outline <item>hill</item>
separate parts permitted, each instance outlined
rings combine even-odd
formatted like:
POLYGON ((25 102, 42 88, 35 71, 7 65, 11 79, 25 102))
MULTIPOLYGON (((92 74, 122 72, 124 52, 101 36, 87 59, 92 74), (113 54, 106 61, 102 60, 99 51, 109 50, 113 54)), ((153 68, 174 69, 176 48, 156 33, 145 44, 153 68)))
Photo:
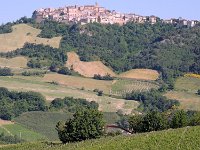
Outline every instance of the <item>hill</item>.
POLYGON ((17 24, 19 25, 14 25, 12 28, 13 31, 11 33, 1 34, 0 35, 0 52, 6 52, 15 50, 19 48, 22 48, 26 42, 31 43, 40 44, 49 45, 55 48, 58 48, 60 44, 61 37, 55 37, 51 39, 36 37, 40 34, 41 30, 34 28, 26 24, 17 24))
POLYGON ((62 150, 66 149, 73 150, 86 150, 84 149, 91 150, 111 150, 109 149, 118 150, 144 150, 148 149, 157 150, 161 149, 170 150, 175 149, 180 150, 184 150, 199 149, 200 145, 200 141, 199 137, 200 131, 200 127, 188 127, 179 129, 172 130, 172 129, 164 131, 155 132, 140 134, 125 136, 108 137, 95 140, 90 140, 78 143, 74 143, 63 145, 50 143, 46 142, 42 143, 28 143, 17 145, 3 147, 2 150, 20 150, 24 149, 35 150, 33 149, 42 150, 44 149, 57 150, 57 149, 62 150))

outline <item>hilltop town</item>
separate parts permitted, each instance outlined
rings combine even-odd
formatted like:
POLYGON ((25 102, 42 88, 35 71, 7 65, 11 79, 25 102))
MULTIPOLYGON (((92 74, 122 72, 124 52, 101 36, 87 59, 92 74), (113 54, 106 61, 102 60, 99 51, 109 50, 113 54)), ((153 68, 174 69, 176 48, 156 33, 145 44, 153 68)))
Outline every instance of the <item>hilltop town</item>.
MULTIPOLYGON (((96 22, 103 24, 117 24, 122 25, 127 23, 128 22, 143 23, 148 22, 152 24, 155 24, 158 20, 159 18, 155 16, 143 16, 132 13, 121 13, 117 12, 114 10, 112 11, 98 5, 100 4, 96 3, 95 5, 90 5, 80 6, 74 5, 76 6, 69 6, 61 7, 57 9, 53 8, 42 8, 38 10, 34 11, 33 16, 34 19, 38 22, 48 19, 69 24, 70 23, 79 23, 84 24, 96 22)), ((187 20, 180 18, 176 19, 162 20, 161 21, 166 23, 178 25, 183 26, 193 27, 199 22, 195 20, 187 20)))

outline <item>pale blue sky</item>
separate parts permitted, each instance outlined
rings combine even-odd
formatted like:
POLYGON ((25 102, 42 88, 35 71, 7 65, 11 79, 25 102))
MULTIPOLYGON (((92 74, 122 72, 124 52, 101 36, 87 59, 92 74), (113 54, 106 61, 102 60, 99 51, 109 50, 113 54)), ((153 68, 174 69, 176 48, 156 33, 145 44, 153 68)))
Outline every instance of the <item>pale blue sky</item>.
POLYGON ((100 5, 105 7, 111 10, 115 10, 121 12, 131 12, 142 15, 155 15, 165 19, 166 18, 175 18, 182 17, 188 19, 193 19, 200 20, 200 0, 1 0, 0 5, 0 24, 4 23, 18 19, 23 16, 31 17, 32 13, 35 9, 41 8, 52 7, 58 7, 66 5, 74 5, 93 4, 97 1, 100 5))

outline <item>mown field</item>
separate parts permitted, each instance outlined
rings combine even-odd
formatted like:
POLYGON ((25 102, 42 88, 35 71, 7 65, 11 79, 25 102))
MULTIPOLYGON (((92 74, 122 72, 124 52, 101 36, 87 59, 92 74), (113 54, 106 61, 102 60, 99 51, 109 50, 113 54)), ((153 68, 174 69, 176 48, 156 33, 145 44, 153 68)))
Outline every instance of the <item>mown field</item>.
POLYGON ((122 73, 117 77, 126 78, 137 79, 146 80, 150 80, 154 81, 154 80, 158 79, 159 75, 159 74, 156 70, 146 69, 133 69, 126 72, 122 73))
POLYGON ((129 136, 124 136, 108 137, 95 140, 90 140, 78 143, 74 143, 63 145, 58 143, 56 144, 44 142, 44 143, 38 142, 40 143, 28 143, 17 145, 3 147, 2 150, 27 150, 25 149, 34 150, 66 150, 64 149, 73 150, 148 150, 183 150, 195 150, 200 149, 200 140, 199 136, 200 132, 200 128, 199 126, 197 127, 189 127, 178 129, 172 130, 172 129, 164 131, 155 132, 140 134, 129 136))
POLYGON ((179 78, 178 78, 175 84, 175 89, 172 91, 167 92, 165 95, 166 96, 171 99, 175 99, 180 101, 181 105, 181 108, 188 110, 200 110, 200 96, 199 96, 196 94, 198 89, 200 89, 200 80, 199 78, 191 77, 181 77, 179 78))
MULTIPOLYGON (((72 97, 77 98, 84 98, 88 100, 89 101, 95 101, 100 104, 99 105, 99 109, 104 112, 115 112, 120 109, 124 111, 126 113, 131 113, 133 109, 137 109, 137 108, 139 104, 138 102, 134 101, 127 102, 127 101, 123 99, 119 99, 107 96, 97 96, 97 93, 96 93, 92 91, 85 90, 81 90, 82 85, 80 88, 76 88, 68 86, 62 85, 57 85, 49 83, 43 80, 45 78, 41 77, 36 77, 30 76, 32 77, 18 76, 14 76, 12 77, 0 77, 0 85, 7 88, 11 90, 22 91, 34 91, 42 93, 46 98, 46 99, 50 101, 54 99, 55 98, 72 97)), ((71 80, 75 77, 69 77, 69 82, 71 82, 71 80)), ((81 78, 82 81, 86 78, 81 78)), ((78 82, 73 83, 74 84, 78 82)))
POLYGON ((26 42, 31 43, 48 45, 53 47, 58 48, 60 44, 61 37, 55 37, 51 39, 42 38, 36 37, 40 34, 41 30, 37 29, 34 28, 28 25, 24 24, 20 24, 12 27, 14 32, 5 34, 0 34, 0 51, 2 52, 6 52, 10 51, 15 50, 18 48, 22 48, 26 42))
POLYGON ((34 141, 43 140, 47 140, 47 138, 43 135, 39 133, 34 131, 31 129, 29 129, 19 124, 16 123, 14 124, 1 125, 0 128, 0 133, 3 133, 8 136, 15 136, 15 135, 22 139, 26 140, 27 141, 31 141, 29 142, 34 141))
POLYGON ((23 57, 16 57, 14 58, 8 59, 4 58, 0 58, 0 67, 6 67, 10 68, 14 69, 12 68, 16 69, 17 67, 17 69, 22 68, 27 68, 27 61, 28 63, 27 58, 23 57))

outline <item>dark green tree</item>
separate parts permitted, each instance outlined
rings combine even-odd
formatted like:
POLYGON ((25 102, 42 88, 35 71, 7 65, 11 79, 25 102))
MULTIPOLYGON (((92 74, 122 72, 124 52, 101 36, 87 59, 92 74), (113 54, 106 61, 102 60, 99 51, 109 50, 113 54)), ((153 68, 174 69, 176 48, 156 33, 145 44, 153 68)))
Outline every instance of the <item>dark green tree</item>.
POLYGON ((142 127, 141 127, 143 132, 147 132, 156 131, 162 130, 167 128, 167 123, 165 118, 164 115, 161 114, 161 113, 154 111, 150 111, 152 112, 149 112, 143 117, 142 122, 142 127))
POLYGON ((80 110, 76 112, 73 116, 73 118, 68 121, 65 122, 65 124, 58 122, 56 126, 56 129, 58 132, 59 139, 64 143, 71 142, 82 141, 88 139, 93 139, 98 138, 103 135, 104 123, 105 125, 103 118, 103 114, 97 110, 91 109, 83 109, 85 110, 80 110))
POLYGON ((177 110, 177 112, 176 110, 172 116, 172 119, 170 124, 171 128, 179 128, 184 127, 188 125, 188 117, 186 112, 182 110, 177 110))

